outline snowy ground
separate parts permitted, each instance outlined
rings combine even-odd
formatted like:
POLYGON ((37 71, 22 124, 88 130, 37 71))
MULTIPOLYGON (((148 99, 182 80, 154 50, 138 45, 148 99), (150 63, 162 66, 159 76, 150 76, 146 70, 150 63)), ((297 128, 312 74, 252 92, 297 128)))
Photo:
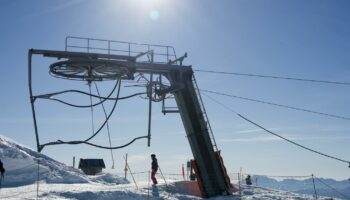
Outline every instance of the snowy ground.
MULTIPOLYGON (((134 184, 122 184, 116 185, 97 183, 69 184, 51 184, 41 183, 39 186, 39 199, 76 199, 80 200, 91 199, 123 199, 127 200, 152 199, 184 200, 189 199, 202 199, 197 197, 178 193, 172 184, 169 184, 167 188, 165 185, 160 185, 156 187, 151 186, 148 190, 148 183, 138 183, 139 188, 137 190, 134 184)), ((242 199, 281 199, 299 200, 314 199, 312 196, 295 194, 283 191, 272 190, 263 188, 249 187, 244 187, 242 193, 242 199)), ((2 188, 0 192, 0 199, 10 199, 14 200, 21 199, 36 199, 37 195, 36 190, 37 186, 35 183, 30 185, 13 188, 2 188)), ((213 200, 224 200, 239 199, 239 194, 235 194, 231 196, 224 196, 209 198, 213 200)))
MULTIPOLYGON (((167 185, 164 180, 159 180, 160 184, 155 187, 150 186, 147 180, 149 177, 148 173, 142 172, 136 175, 137 186, 132 182, 130 182, 116 175, 110 174, 101 174, 94 176, 88 176, 84 174, 79 170, 68 166, 44 155, 36 152, 28 148, 0 135, 0 159, 4 162, 4 166, 6 170, 5 178, 2 182, 0 192, 0 199, 17 199, 37 199, 37 194, 40 199, 76 199, 80 200, 93 199, 123 199, 127 200, 150 199, 165 199, 174 200, 201 199, 201 198, 184 194, 179 191, 175 186, 175 179, 170 179, 166 178, 167 185), (39 186, 37 193, 37 181, 39 177, 39 186), (38 175, 38 160, 39 162, 39 176, 38 175)), ((243 186, 240 194, 236 193, 230 196, 222 196, 209 198, 215 200, 223 200, 240 199, 240 195, 245 199, 292 199, 297 200, 314 199, 312 195, 305 195, 259 187, 251 187, 243 186)))

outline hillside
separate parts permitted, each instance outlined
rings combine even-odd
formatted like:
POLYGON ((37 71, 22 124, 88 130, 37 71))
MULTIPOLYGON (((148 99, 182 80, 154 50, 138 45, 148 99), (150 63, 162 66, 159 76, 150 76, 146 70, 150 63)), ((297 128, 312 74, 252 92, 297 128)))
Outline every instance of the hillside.
MULTIPOLYGON (((179 199, 183 200, 188 199, 202 199, 200 198, 184 194, 176 188, 174 182, 177 180, 167 180, 167 185, 162 179, 157 187, 152 187, 146 182, 137 182, 137 187, 133 184, 115 175, 109 174, 102 174, 95 176, 87 176, 77 169, 68 166, 40 153, 34 151, 0 135, 0 158, 3 162, 6 169, 7 169, 5 178, 2 182, 2 187, 0 191, 0 199, 36 199, 38 185, 36 184, 38 167, 37 162, 39 159, 39 175, 40 179, 39 188, 39 198, 50 199, 134 199, 145 199, 149 197, 153 199, 170 199, 174 200, 179 199)), ((300 200, 313 199, 312 195, 301 194, 285 191, 289 187, 282 187, 280 182, 276 182, 272 180, 260 178, 260 187, 253 186, 249 187, 243 185, 241 193, 244 199, 296 199, 300 200), (271 188, 276 188, 276 185, 281 185, 280 190, 261 187, 264 182, 269 183, 271 188)), ((230 196, 222 196, 210 198, 216 200, 240 200, 238 192, 230 196)), ((299 183, 293 183, 295 190, 299 183)), ((322 197, 318 199, 326 199, 322 197)))
POLYGON ((40 153, 38 153, 22 145, 18 144, 10 139, 0 136, 0 158, 2 161, 6 170, 5 178, 2 182, 2 187, 16 187, 35 183, 37 181, 38 163, 39 160, 39 173, 40 181, 48 183, 63 183, 68 184, 79 183, 100 182, 100 181, 104 182, 125 183, 125 181, 117 177, 110 175, 113 178, 109 180, 102 175, 93 177, 88 177, 79 170, 68 166, 40 153))

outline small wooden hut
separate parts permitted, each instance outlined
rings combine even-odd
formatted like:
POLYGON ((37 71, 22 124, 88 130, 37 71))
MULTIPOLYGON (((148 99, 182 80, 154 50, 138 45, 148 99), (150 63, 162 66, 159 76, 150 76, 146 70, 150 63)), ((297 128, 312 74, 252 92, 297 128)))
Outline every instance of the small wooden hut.
POLYGON ((90 175, 96 175, 98 173, 102 172, 102 168, 105 168, 105 164, 103 160, 104 159, 80 159, 79 166, 78 168, 82 170, 85 174, 90 175))

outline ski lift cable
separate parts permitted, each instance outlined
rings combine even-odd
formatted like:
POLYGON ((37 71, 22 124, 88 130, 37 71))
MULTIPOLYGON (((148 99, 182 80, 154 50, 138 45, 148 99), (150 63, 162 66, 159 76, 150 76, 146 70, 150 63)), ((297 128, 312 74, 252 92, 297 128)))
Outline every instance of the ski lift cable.
POLYGON ((261 129, 269 133, 286 141, 299 147, 312 152, 320 155, 326 157, 342 162, 349 164, 350 164, 350 161, 349 161, 326 154, 312 149, 308 147, 302 145, 286 138, 265 128, 249 119, 224 104, 223 104, 215 99, 204 93, 204 95, 214 102, 220 105, 225 108, 231 112, 235 114, 244 120, 261 129))
POLYGON ((40 145, 43 149, 44 146, 52 145, 67 144, 72 145, 81 144, 85 144, 99 148, 106 149, 118 149, 123 148, 130 145, 134 142, 139 139, 146 138, 148 138, 148 136, 143 136, 137 137, 130 141, 130 142, 120 146, 110 147, 99 145, 93 143, 87 142, 96 136, 102 129, 104 127, 114 111, 116 107, 119 97, 121 85, 121 83, 119 80, 117 95, 115 102, 111 111, 104 122, 98 130, 90 137, 85 140, 81 141, 66 141, 58 140, 54 142, 51 142, 40 145))
POLYGON ((63 91, 50 93, 39 95, 33 96, 36 98, 40 98, 49 99, 53 97, 51 96, 54 96, 66 93, 79 93, 85 95, 91 96, 95 98, 101 99, 102 98, 106 100, 116 100, 114 99, 109 99, 110 97, 114 92, 118 85, 119 79, 115 84, 113 88, 107 97, 103 97, 89 93, 83 91, 77 90, 65 90, 63 91))
MULTIPOLYGON (((111 111, 106 119, 100 127, 93 135, 86 139, 82 141, 70 141, 66 142, 59 140, 55 142, 50 142, 40 145, 42 148, 49 145, 64 144, 80 144, 86 142, 87 142, 96 136, 102 129, 106 124, 109 119, 113 113, 115 109, 118 102, 118 100, 116 100, 115 101, 111 111)), ((118 79, 118 88, 117 95, 116 99, 118 99, 119 98, 121 83, 118 79)))
POLYGON ((296 78, 292 77, 276 76, 268 75, 254 74, 246 73, 228 72, 223 71, 205 70, 194 70, 192 71, 208 73, 221 74, 227 75, 244 76, 254 77, 265 78, 279 79, 297 81, 312 82, 317 83, 330 84, 345 85, 350 86, 350 83, 348 82, 333 81, 321 80, 312 79, 296 78))
POLYGON ((127 99, 132 97, 142 95, 147 93, 145 92, 141 92, 126 96, 117 98, 111 98, 111 96, 114 92, 118 84, 118 80, 115 85, 111 91, 108 96, 104 97, 99 95, 96 95, 82 91, 78 90, 66 90, 58 92, 51 93, 40 95, 34 96, 34 98, 38 98, 50 100, 59 102, 69 106, 81 108, 89 108, 92 106, 97 106, 103 103, 107 100, 122 100, 127 99), (72 104, 67 102, 53 97, 54 96, 62 94, 64 94, 65 93, 78 93, 92 97, 102 99, 104 100, 91 105, 80 105, 72 104))
POLYGON ((57 101, 70 106, 77 107, 89 107, 96 106, 102 103, 107 100, 109 100, 110 97, 114 92, 118 84, 118 81, 116 81, 116 83, 111 91, 107 97, 102 97, 98 99, 104 98, 103 99, 103 101, 98 103, 85 106, 71 104, 69 103, 53 97, 54 96, 66 93, 80 93, 86 95, 87 95, 91 98, 93 97, 97 98, 99 96, 91 94, 91 90, 90 93, 87 93, 83 91, 75 90, 68 90, 52 93, 45 94, 43 95, 38 95, 34 97, 36 98, 40 98, 57 101))
POLYGON ((90 95, 89 98, 90 96, 90 101, 91 107, 90 105, 91 119, 92 129, 92 133, 93 135, 95 131, 94 124, 94 110, 92 104, 93 106, 93 103, 91 95, 92 94, 91 89, 91 82, 88 82, 89 91, 90 95))
POLYGON ((338 115, 330 114, 312 110, 301 108, 291 106, 280 104, 275 103, 261 100, 244 97, 239 96, 235 95, 228 94, 214 91, 202 89, 199 90, 208 93, 224 96, 233 98, 240 99, 248 101, 256 102, 270 105, 279 107, 291 109, 306 112, 321 115, 330 117, 335 118, 346 120, 350 120, 350 118, 338 115))
MULTIPOLYGON (((112 147, 110 147, 99 145, 92 143, 84 141, 81 141, 81 143, 85 144, 99 148, 106 149, 113 149, 111 150, 123 148, 130 145, 134 142, 139 139, 148 138, 148 136, 139 136, 141 137, 137 137, 132 140, 129 142, 123 145, 112 147)), ((67 143, 65 144, 69 144, 71 143, 67 143)))
MULTIPOLYGON (((118 102, 118 100, 116 100, 110 113, 101 126, 98 130, 99 131, 94 132, 96 133, 94 134, 90 137, 88 139, 84 140, 86 142, 90 140, 98 134, 106 124, 113 113, 115 109, 118 102)), ((119 80, 118 79, 119 85, 118 83, 117 99, 119 98, 121 85, 121 81, 119 80)))
POLYGON ((338 190, 331 186, 326 183, 319 178, 315 176, 314 176, 316 180, 320 182, 326 186, 330 188, 339 194, 347 199, 350 199, 350 197, 344 194, 338 190))
MULTIPOLYGON (((107 119, 107 115, 108 116, 104 105, 102 102, 101 105, 106 119, 107 121, 106 125, 108 136, 109 141, 109 145, 112 149, 112 147, 110 132, 109 123, 107 119)), ((114 150, 110 149, 112 162, 112 169, 114 169, 114 163, 115 165, 114 158, 113 151, 114 150)), ((101 96, 97 85, 95 81, 94 84, 96 89, 96 93, 97 91, 98 96, 101 96)), ((100 101, 103 101, 101 98, 100 101)))
POLYGON ((87 108, 94 107, 99 105, 106 101, 107 100, 122 100, 137 96, 143 95, 147 93, 145 92, 141 92, 137 93, 130 95, 122 97, 117 98, 119 99, 114 98, 110 98, 102 97, 100 98, 103 99, 103 102, 101 103, 101 101, 97 103, 90 105, 80 105, 72 104, 62 100, 54 98, 48 98, 48 100, 51 100, 59 102, 69 106, 80 108, 87 108))

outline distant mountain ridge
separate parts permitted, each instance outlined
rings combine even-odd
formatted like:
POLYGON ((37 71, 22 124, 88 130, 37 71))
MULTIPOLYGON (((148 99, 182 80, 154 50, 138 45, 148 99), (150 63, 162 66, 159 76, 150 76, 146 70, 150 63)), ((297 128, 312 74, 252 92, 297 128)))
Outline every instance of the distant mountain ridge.
MULTIPOLYGON (((315 192, 312 178, 302 180, 290 179, 286 179, 279 181, 275 179, 264 176, 252 176, 253 180, 257 179, 258 186, 277 189, 282 190, 290 191, 296 193, 313 195, 315 192)), ((338 181, 333 179, 315 178, 315 184, 317 195, 325 196, 334 197, 342 199, 350 199, 350 181, 346 180, 338 181), (326 184, 332 187, 332 188, 325 185, 326 184), (321 183, 322 180, 325 184, 321 183)))

